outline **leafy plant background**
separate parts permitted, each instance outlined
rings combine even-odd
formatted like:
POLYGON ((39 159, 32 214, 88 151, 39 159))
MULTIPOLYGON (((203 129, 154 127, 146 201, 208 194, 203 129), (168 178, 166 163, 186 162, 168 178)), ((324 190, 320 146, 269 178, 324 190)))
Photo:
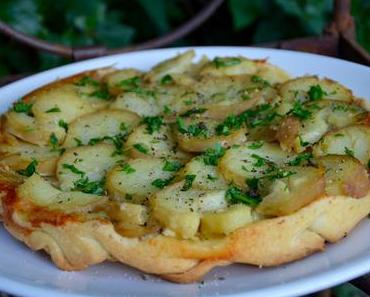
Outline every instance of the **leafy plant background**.
MULTIPOLYGON (((21 31, 48 40, 74 46, 85 46, 97 44, 103 44, 109 47, 117 47, 139 42, 167 33, 195 14, 206 0, 134 0, 130 1, 114 0, 60 0, 56 1, 46 0, 0 0, 0 19, 21 31)), ((195 45, 243 45, 267 42, 302 36, 319 35, 330 19, 333 4, 332 0, 228 0, 214 16, 196 31, 177 42, 172 46, 195 45)), ((0 76, 16 73, 29 73, 57 66, 70 61, 50 54, 35 51, 0 36, 0 76)), ((357 40, 370 52, 370 0, 352 0, 352 12, 356 20, 357 40)), ((344 297, 367 296, 351 285, 345 284, 334 288, 335 296, 344 297)))
MULTIPOLYGON (((206 0, 135 0, 129 1, 113 0, 0 0, 0 19, 25 33, 34 35, 47 40, 75 46, 84 46, 98 44, 103 44, 109 47, 117 47, 139 42, 167 33, 195 14, 206 0)), ((331 16, 332 0, 227 0, 223 7, 205 24, 195 32, 172 45, 243 45, 273 41, 300 36, 317 35, 321 32, 331 16)), ((60 65, 69 61, 62 58, 49 54, 38 52, 15 43, 4 37, 0 36, 0 77, 12 73, 30 73, 60 65)), ((358 41, 370 52, 370 0, 353 0, 353 13, 356 17, 358 41)))

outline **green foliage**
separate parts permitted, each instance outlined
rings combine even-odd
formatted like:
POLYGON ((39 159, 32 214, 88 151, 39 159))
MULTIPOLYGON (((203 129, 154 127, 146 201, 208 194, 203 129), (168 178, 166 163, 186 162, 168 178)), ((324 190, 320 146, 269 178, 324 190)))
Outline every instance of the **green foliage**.
MULTIPOLYGON (((0 19, 21 31, 50 41, 72 46, 87 46, 103 44, 108 47, 121 47, 140 42, 165 34, 193 16, 201 8, 200 1, 192 0, 135 0, 131 1, 109 0, 61 0, 57 1, 39 0, 0 0, 0 19)), ((220 10, 209 20, 197 30, 173 45, 249 44, 267 42, 303 36, 320 34, 331 17, 333 0, 228 0, 220 10)), ((25 73, 34 72, 67 63, 66 59, 46 53, 34 51, 24 47, 0 35, 0 77, 10 73, 25 73)), ((352 12, 356 19, 356 29, 359 42, 370 52, 370 0, 352 0, 352 12)))

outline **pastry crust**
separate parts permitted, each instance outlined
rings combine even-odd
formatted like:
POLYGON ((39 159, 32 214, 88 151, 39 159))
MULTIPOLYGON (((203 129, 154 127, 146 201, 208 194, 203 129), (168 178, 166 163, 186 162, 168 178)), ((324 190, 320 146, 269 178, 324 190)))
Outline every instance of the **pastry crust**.
POLYGON ((2 191, 6 191, 6 197, 3 201, 5 227, 13 235, 34 250, 44 250, 49 254, 56 265, 63 270, 81 270, 106 260, 118 261, 148 273, 155 274, 168 280, 181 283, 192 282, 200 279, 215 266, 237 263, 251 264, 261 266, 275 266, 302 258, 315 252, 324 250, 326 242, 336 242, 348 234, 370 211, 370 193, 360 199, 343 196, 324 197, 303 208, 291 215, 259 221, 237 230, 222 239, 204 240, 182 240, 161 235, 151 235, 140 238, 129 238, 119 235, 109 221, 97 220, 75 221, 69 218, 61 224, 42 223, 36 227, 29 228, 21 224, 17 218, 19 214, 15 206, 18 198, 12 186, 3 184, 2 191))

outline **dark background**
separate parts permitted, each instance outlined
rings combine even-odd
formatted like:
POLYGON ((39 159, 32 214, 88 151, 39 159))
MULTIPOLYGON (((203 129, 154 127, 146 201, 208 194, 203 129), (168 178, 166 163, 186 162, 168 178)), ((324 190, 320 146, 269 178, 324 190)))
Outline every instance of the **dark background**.
MULTIPOLYGON (((208 1, 205 0, 72 0, 0 0, 0 19, 23 32, 48 40, 74 46, 81 46, 103 44, 109 47, 118 47, 140 42, 169 32, 196 14, 208 1)), ((204 24, 194 32, 177 42, 172 46, 199 45, 247 45, 297 37, 319 35, 331 18, 333 0, 226 0, 220 9, 204 24)), ((36 72, 63 64, 69 61, 51 54, 42 53, 20 45, 0 35, 0 77, 11 74, 36 72)), ((352 0, 352 12, 356 21, 357 39, 366 50, 370 51, 370 0, 352 0)))

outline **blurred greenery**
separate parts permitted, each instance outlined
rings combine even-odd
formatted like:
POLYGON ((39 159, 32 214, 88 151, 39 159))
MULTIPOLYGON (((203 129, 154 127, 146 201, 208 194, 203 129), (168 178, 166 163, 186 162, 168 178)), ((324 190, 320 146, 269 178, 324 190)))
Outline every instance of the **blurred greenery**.
MULTIPOLYGON (((103 44, 109 47, 125 46, 165 34, 193 16, 207 1, 203 0, 134 0, 130 1, 112 0, 60 0, 56 1, 44 0, 0 0, 0 19, 4 21, 23 32, 48 40, 74 46, 87 46, 97 44, 103 44)), ((174 46, 193 45, 243 45, 273 41, 302 36, 319 35, 331 17, 333 0, 227 0, 221 9, 197 30, 174 44, 174 46)), ((60 65, 69 61, 60 57, 40 52, 22 46, 0 35, 0 76, 12 73, 29 73, 60 65)), ((353 0, 353 13, 356 18, 358 40, 370 51, 370 0, 353 0)))

